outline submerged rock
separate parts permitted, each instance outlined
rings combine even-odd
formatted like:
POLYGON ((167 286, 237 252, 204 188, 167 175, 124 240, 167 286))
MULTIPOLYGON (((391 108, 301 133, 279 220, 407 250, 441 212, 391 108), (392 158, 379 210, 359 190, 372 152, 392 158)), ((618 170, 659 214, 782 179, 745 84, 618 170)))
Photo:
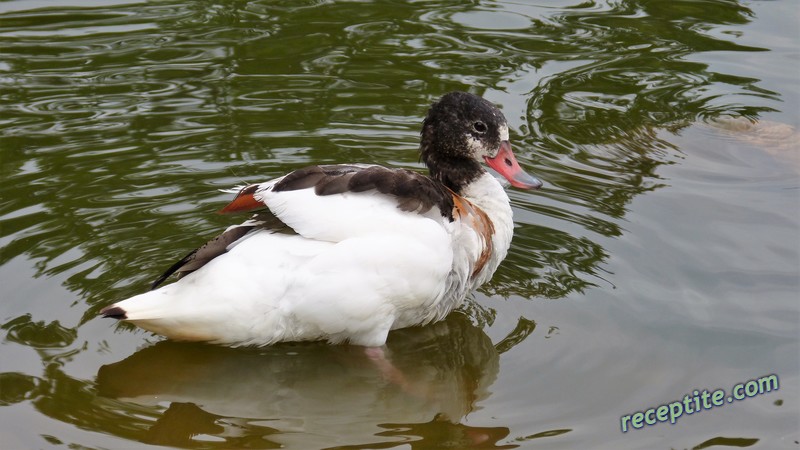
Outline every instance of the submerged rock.
POLYGON ((755 120, 742 116, 722 116, 709 120, 705 123, 713 129, 728 135, 764 151, 769 154, 790 164, 796 171, 800 172, 800 132, 793 126, 783 123, 765 120, 755 120))

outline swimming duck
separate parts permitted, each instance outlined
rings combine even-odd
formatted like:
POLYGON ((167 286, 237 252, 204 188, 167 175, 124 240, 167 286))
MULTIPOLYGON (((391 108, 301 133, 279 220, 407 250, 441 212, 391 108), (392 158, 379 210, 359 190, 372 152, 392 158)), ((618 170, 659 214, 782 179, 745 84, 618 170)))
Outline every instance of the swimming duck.
POLYGON ((507 253, 513 234, 512 208, 502 184, 480 164, 484 162, 519 189, 540 188, 542 182, 522 171, 511 149, 507 120, 496 106, 481 97, 463 92, 450 92, 431 106, 422 124, 420 154, 430 173, 429 177, 414 171, 369 164, 319 165, 303 168, 273 180, 242 187, 220 213, 254 213, 248 221, 235 225, 175 263, 153 283, 152 290, 104 308, 100 315, 123 320, 174 340, 201 341, 233 346, 262 346, 284 341, 320 340, 374 347, 383 346, 390 330, 436 322, 458 307, 469 293, 489 280, 507 253), (174 275, 179 279, 171 284, 160 286, 174 275))

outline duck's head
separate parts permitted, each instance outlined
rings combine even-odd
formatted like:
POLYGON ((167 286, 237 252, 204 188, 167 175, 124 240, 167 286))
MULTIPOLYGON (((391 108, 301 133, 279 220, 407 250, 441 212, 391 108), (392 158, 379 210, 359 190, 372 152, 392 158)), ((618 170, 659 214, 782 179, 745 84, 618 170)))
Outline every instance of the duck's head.
POLYGON ((508 180, 512 186, 527 189, 536 189, 542 186, 542 182, 523 171, 512 152, 507 122, 501 111, 495 105, 480 97, 466 92, 450 92, 432 105, 423 123, 420 148, 421 158, 429 168, 432 177, 439 180, 455 192, 459 192, 465 186, 485 172, 479 163, 484 162, 508 180))

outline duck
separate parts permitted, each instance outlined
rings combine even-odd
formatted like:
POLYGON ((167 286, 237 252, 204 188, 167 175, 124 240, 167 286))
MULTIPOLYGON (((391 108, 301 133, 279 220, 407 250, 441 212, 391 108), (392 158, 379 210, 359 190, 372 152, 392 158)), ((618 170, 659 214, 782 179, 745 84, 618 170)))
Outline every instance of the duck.
POLYGON ((228 229, 170 266, 152 285, 150 290, 101 309, 100 316, 121 320, 175 341, 200 341, 228 346, 265 346, 281 342, 322 341, 381 348, 391 330, 424 325, 439 321, 463 304, 468 295, 491 278, 510 248, 514 226, 512 208, 503 182, 485 168, 484 163, 515 188, 539 189, 543 182, 522 170, 511 148, 508 122, 497 106, 478 95, 458 91, 445 94, 429 107, 420 132, 419 157, 430 173, 363 163, 319 165, 300 168, 278 178, 233 189, 234 199, 219 211, 223 214, 248 213, 248 219, 228 229))

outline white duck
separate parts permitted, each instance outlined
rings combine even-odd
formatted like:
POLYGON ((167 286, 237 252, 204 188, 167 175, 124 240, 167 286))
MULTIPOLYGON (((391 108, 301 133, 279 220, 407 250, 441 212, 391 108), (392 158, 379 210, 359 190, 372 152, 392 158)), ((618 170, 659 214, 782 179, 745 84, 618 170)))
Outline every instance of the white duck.
POLYGON ((230 345, 267 345, 282 341, 323 340, 369 346, 383 346, 390 330, 438 321, 461 304, 470 291, 488 281, 506 255, 513 233, 512 209, 502 185, 479 164, 483 161, 519 188, 538 188, 543 183, 522 171, 511 150, 506 119, 493 104, 475 95, 452 91, 433 104, 422 124, 420 154, 430 173, 430 177, 409 170, 362 164, 310 166, 270 181, 244 187, 222 213, 258 211, 251 219, 231 228, 171 266, 153 285, 154 289, 102 309, 101 315, 124 320, 171 339, 209 342, 230 345), (156 288, 174 272, 181 278, 177 282, 156 288))

